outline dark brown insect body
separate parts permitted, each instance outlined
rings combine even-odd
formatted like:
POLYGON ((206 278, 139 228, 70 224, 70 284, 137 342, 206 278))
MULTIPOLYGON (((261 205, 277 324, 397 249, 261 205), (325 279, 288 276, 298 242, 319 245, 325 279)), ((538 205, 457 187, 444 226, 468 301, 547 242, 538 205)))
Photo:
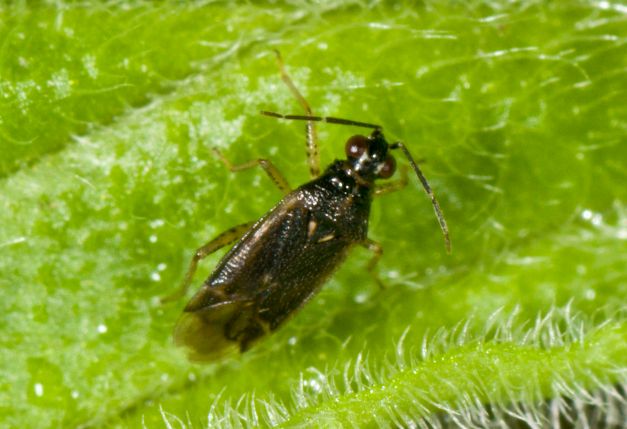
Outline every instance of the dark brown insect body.
MULTIPOLYGON (((246 351, 254 341, 276 329, 318 291, 354 245, 361 245, 373 251, 374 255, 368 267, 371 272, 382 252, 381 247, 367 238, 369 213, 373 196, 404 186, 405 180, 380 187, 374 185, 376 179, 391 177, 395 169, 395 162, 389 151, 393 149, 402 149, 431 197, 448 245, 448 232, 436 200, 414 161, 401 143, 388 144, 379 126, 336 118, 321 118, 313 116, 310 109, 285 72, 280 61, 283 78, 306 110, 307 116, 286 115, 264 112, 268 116, 307 120, 309 164, 313 180, 290 192, 269 212, 254 224, 245 224, 227 231, 198 250, 187 273, 182 290, 190 283, 198 261, 219 248, 237 240, 186 307, 174 331, 175 342, 187 348, 191 360, 213 360, 231 351, 246 351), (369 137, 358 135, 351 137, 346 144, 346 160, 337 160, 318 176, 314 120, 374 128, 369 137)), ((260 165, 283 191, 288 191, 287 182, 269 161, 260 160, 234 167, 222 156, 223 161, 234 171, 260 165)))

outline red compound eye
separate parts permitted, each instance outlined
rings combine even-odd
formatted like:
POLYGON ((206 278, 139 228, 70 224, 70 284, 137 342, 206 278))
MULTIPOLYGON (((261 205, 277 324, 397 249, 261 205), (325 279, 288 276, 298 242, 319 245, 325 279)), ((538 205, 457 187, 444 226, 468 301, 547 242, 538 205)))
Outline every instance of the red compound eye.
POLYGON ((365 152, 366 152, 369 146, 369 142, 367 137, 360 135, 354 135, 347 140, 345 147, 345 152, 347 157, 352 158, 358 158, 365 152))
POLYGON ((396 164, 395 160, 392 156, 388 155, 382 166, 381 170, 379 170, 378 177, 385 179, 390 178, 394 173, 396 169, 396 164))

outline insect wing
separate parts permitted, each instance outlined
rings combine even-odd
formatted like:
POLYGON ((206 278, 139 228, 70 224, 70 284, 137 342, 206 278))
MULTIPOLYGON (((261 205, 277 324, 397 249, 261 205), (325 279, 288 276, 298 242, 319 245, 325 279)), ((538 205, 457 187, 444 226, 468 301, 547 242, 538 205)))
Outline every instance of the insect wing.
POLYGON ((341 235, 332 221, 320 216, 319 212, 306 204, 313 199, 306 196, 302 190, 296 190, 285 198, 272 210, 252 227, 242 238, 222 259, 213 273, 188 304, 175 329, 174 337, 177 344, 186 347, 192 360, 213 360, 237 350, 244 351, 257 339, 274 330, 308 300, 342 261, 352 243, 341 239, 341 235))
POLYGON ((190 312, 184 312, 180 317, 174 330, 174 343, 186 348, 190 361, 209 361, 216 360, 238 351, 238 344, 224 336, 224 327, 233 316, 243 310, 241 303, 232 303, 218 304, 200 311, 190 312))

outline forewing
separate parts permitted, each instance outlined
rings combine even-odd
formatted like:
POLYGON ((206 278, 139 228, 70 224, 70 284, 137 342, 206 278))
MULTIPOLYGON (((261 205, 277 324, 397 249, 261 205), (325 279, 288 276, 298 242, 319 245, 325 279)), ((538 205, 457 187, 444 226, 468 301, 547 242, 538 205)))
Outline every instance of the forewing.
POLYGON ((346 239, 336 223, 311 206, 311 197, 297 190, 285 198, 272 210, 255 224, 222 259, 210 277, 188 304, 175 329, 175 342, 188 348, 191 360, 213 360, 238 349, 243 352, 256 340, 276 328, 306 302, 318 289, 343 259, 352 242, 346 239))
POLYGON ((189 302, 177 323, 174 332, 174 340, 176 344, 187 348, 189 360, 198 361, 212 361, 234 352, 245 350, 255 340, 267 333, 267 324, 257 317, 259 293, 267 286, 259 271, 276 271, 277 260, 270 255, 271 249, 278 250, 295 230, 299 215, 294 216, 294 210, 301 210, 303 206, 302 202, 292 196, 288 196, 256 223, 222 259, 212 274, 189 302))
POLYGON ((238 344, 224 336, 224 326, 234 315, 240 311, 241 303, 228 303, 221 306, 219 305, 195 312, 184 312, 178 320, 173 334, 175 344, 186 348, 190 361, 209 361, 216 360, 239 350, 238 344))

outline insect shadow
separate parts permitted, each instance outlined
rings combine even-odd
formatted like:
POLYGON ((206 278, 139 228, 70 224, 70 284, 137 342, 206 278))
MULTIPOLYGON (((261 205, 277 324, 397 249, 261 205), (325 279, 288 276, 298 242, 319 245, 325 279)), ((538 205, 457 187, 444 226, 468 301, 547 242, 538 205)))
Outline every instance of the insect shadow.
POLYGON ((408 150, 402 142, 388 143, 379 125, 340 118, 316 116, 287 73, 280 53, 275 51, 282 79, 304 110, 305 115, 285 115, 262 110, 263 115, 282 119, 306 121, 306 150, 311 180, 294 190, 270 160, 258 159, 235 166, 215 148, 214 151, 230 171, 235 172, 260 166, 285 195, 276 206, 257 221, 241 224, 224 232, 198 249, 193 256, 188 270, 178 291, 161 301, 170 301, 182 297, 191 283, 199 261, 223 247, 235 243, 186 306, 174 330, 175 343, 186 348, 191 361, 211 361, 233 352, 245 352, 255 342, 278 328, 317 292, 354 246, 363 246, 374 253, 366 268, 381 285, 374 269, 383 252, 380 244, 368 238, 368 218, 373 197, 400 189, 407 184, 407 169, 401 169, 401 180, 379 185, 375 181, 392 177, 396 169, 396 162, 390 151, 401 150, 430 198, 445 239, 446 250, 450 252, 450 240, 447 224, 432 189, 408 150), (345 144, 345 160, 336 160, 321 174, 315 122, 324 122, 372 129, 370 136, 354 135, 345 144))

